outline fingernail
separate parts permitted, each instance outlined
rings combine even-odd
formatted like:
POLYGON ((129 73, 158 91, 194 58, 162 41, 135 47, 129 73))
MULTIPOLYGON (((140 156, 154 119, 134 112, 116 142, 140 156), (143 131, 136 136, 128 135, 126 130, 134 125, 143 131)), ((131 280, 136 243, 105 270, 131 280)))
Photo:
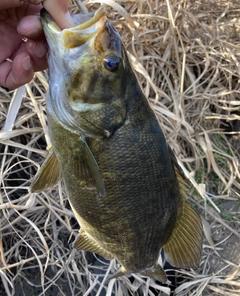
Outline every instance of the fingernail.
POLYGON ((26 71, 30 69, 32 66, 31 60, 29 56, 25 57, 22 61, 22 66, 26 71))
POLYGON ((33 48, 34 53, 37 57, 41 58, 45 56, 47 52, 47 48, 43 43, 39 42, 34 45, 34 50, 33 48))

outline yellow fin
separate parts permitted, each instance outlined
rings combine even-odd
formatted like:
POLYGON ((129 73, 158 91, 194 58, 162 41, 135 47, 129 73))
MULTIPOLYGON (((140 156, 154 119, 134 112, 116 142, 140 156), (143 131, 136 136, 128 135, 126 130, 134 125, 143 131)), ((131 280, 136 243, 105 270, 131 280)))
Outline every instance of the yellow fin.
POLYGON ((149 277, 153 278, 153 279, 161 281, 162 283, 166 283, 168 281, 167 278, 166 274, 162 267, 159 265, 157 265, 157 266, 150 269, 146 270, 143 272, 140 273, 142 274, 149 277))
POLYGON ((172 265, 176 267, 183 268, 193 268, 197 266, 199 262, 201 256, 202 244, 202 239, 203 233, 201 220, 199 216, 196 212, 191 206, 187 200, 183 199, 182 202, 182 210, 178 217, 175 227, 168 241, 163 246, 166 257, 168 262, 172 265))
POLYGON ((179 165, 177 160, 175 156, 170 147, 169 146, 169 151, 174 168, 177 180, 178 180, 179 188, 181 199, 181 203, 180 208, 175 226, 169 239, 163 246, 166 257, 168 262, 170 262, 173 266, 183 268, 193 268, 197 266, 199 262, 201 256, 202 244, 203 233, 201 220, 199 216, 186 199, 189 193, 190 183, 179 165))
POLYGON ((35 177, 34 180, 31 185, 29 191, 33 193, 36 192, 41 192, 57 184, 57 183, 60 179, 60 173, 58 161, 52 150, 47 157, 39 171, 35 177))
POLYGON ((73 246, 74 248, 92 252, 99 254, 99 255, 104 257, 107 259, 113 259, 113 256, 108 252, 100 246, 92 239, 88 236, 86 232, 81 228, 79 232, 80 232, 75 241, 73 246))

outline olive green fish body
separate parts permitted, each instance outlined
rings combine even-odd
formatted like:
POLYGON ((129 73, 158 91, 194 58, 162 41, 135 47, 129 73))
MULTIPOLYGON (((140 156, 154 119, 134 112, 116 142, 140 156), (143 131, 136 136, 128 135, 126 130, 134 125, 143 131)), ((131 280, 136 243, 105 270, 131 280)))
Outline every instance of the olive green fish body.
POLYGON ((59 161, 71 204, 77 214, 81 217, 84 228, 99 244, 116 258, 128 270, 135 272, 154 265, 158 258, 160 249, 169 237, 174 226, 178 209, 181 208, 178 185, 164 136, 152 111, 145 101, 145 97, 141 95, 132 100, 132 105, 128 110, 125 122, 110 138, 100 139, 88 139, 88 144, 99 166, 106 189, 106 196, 100 196, 95 186, 93 178, 81 169, 80 153, 77 149, 80 145, 78 136, 59 126, 56 120, 52 127, 52 138, 54 151, 59 161), (72 169, 75 165, 80 167, 72 169), (67 148, 62 150, 63 146, 67 148))
POLYGON ((101 8, 95 14, 78 21, 81 25, 61 31, 44 10, 41 14, 43 26, 50 48, 48 60, 49 64, 49 89, 47 97, 48 122, 52 144, 52 150, 31 187, 31 191, 36 192, 53 185, 62 177, 66 186, 69 201, 81 228, 74 247, 95 252, 110 259, 115 257, 123 267, 115 276, 137 272, 166 282, 166 275, 158 263, 161 248, 164 248, 167 260, 174 266, 188 268, 196 266, 201 256, 202 230, 200 218, 185 199, 188 194, 188 183, 166 141, 157 119, 144 96, 129 62, 126 51, 117 32, 107 19, 105 10, 101 8))

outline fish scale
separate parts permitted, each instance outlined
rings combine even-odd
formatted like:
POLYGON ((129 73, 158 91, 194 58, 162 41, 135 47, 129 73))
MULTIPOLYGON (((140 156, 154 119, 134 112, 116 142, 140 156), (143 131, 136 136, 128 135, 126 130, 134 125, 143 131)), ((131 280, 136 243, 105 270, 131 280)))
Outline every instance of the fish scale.
MULTIPOLYGON (((145 226, 139 227, 142 223, 147 224, 146 218, 148 215, 152 216, 156 215, 154 220, 156 225, 149 224, 156 229, 154 236, 149 238, 151 245, 155 246, 155 241, 162 241, 163 232, 166 236, 167 231, 161 231, 166 227, 164 219, 160 225, 159 221, 164 214, 166 206, 163 199, 159 198, 165 191, 163 184, 169 184, 169 179, 165 176, 163 168, 156 161, 154 167, 152 164, 159 152, 165 144, 161 141, 152 141, 156 145, 151 145, 152 149, 152 153, 150 157, 148 151, 144 146, 148 137, 141 137, 141 133, 136 133, 130 124, 117 130, 111 140, 101 142, 92 140, 89 141, 89 146, 92 151, 101 171, 111 170, 121 172, 122 178, 117 178, 112 187, 112 180, 103 178, 107 191, 107 196, 99 199, 101 200, 101 210, 108 209, 108 216, 99 218, 100 211, 95 213, 98 218, 95 223, 91 214, 88 218, 94 228, 100 225, 101 232, 109 233, 114 225, 118 225, 116 231, 123 237, 120 241, 129 236, 127 232, 131 233, 135 233, 134 242, 131 247, 133 252, 138 246, 138 238, 144 239, 145 226), (134 157, 127 151, 132 147, 131 142, 138 142, 137 147, 134 147, 136 157, 134 157), (108 157, 104 158, 102 154, 104 150, 114 151, 114 157, 108 157), (139 167, 139 162, 138 155, 145 159, 146 163, 139 167), (131 218, 133 210, 135 212, 134 221, 131 218), (142 150, 141 141, 143 145, 145 156, 142 150), (113 226, 109 219, 114 220, 113 226), (123 221, 122 217, 124 213, 125 217, 123 221), (149 201, 146 205, 146 199, 149 201), (123 151, 123 143, 125 148, 123 151), (110 184, 111 188, 107 185, 110 184)), ((85 196, 85 203, 81 205, 81 209, 78 208, 79 203, 77 198, 70 198, 76 196, 76 192, 71 189, 68 190, 71 203, 78 213, 86 219, 85 209, 92 208, 93 204, 98 203, 99 198, 91 192, 81 192, 81 188, 78 188, 78 196, 85 196)), ((146 249, 143 244, 138 261, 142 262, 142 252, 146 249)), ((172 204, 177 203, 177 198, 170 199, 172 204)), ((159 247, 153 257, 157 257, 160 250, 159 247)), ((146 232, 148 233, 150 227, 146 224, 146 232)), ((135 250, 134 257, 136 261, 137 252, 135 250)), ((68 183, 68 177, 66 177, 64 182, 68 183)), ((124 258, 120 260, 120 254, 117 259, 121 262, 124 258)), ((172 180, 174 180, 174 174, 172 170, 172 180)), ((157 128, 161 135, 161 129, 157 128)), ((115 244, 115 237, 112 243, 115 244)), ((57 142, 62 143, 62 141, 57 142)))
POLYGON ((195 267, 200 259, 202 242, 202 227, 200 218, 187 200, 189 183, 178 164, 176 158, 167 143, 157 119, 142 91, 131 65, 119 35, 108 20, 105 8, 101 6, 94 14, 79 16, 79 25, 62 31, 58 28, 46 10, 41 10, 41 20, 49 46, 48 62, 49 66, 49 88, 46 105, 52 150, 29 189, 33 192, 39 192, 53 186, 62 178, 65 184, 68 198, 74 213, 80 225, 80 231, 74 244, 76 248, 97 253, 109 259, 116 258, 122 267, 112 278, 133 273, 139 273, 164 282, 168 281, 166 275, 158 261, 162 247, 168 260, 173 266, 185 268, 195 267))

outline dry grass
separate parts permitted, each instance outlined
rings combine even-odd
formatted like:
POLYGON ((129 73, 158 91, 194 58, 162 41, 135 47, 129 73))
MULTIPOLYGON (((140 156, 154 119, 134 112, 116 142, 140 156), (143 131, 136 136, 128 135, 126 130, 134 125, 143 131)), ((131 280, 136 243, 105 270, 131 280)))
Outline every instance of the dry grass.
MULTIPOLYGON (((240 136, 240 5, 238 0, 204 0, 200 1, 188 0, 165 0, 121 1, 103 0, 88 2, 87 6, 91 11, 101 3, 109 4, 110 17, 123 38, 125 44, 144 91, 158 116, 168 141, 194 185, 192 202, 199 210, 202 216, 206 238, 204 242, 202 259, 198 270, 184 271, 173 271, 181 277, 182 282, 175 290, 175 295, 239 295, 240 291, 240 174, 239 170, 240 136)), ((1 295, 95 295, 155 295, 170 295, 170 288, 156 284, 153 280, 134 275, 134 283, 125 277, 110 282, 108 286, 101 283, 101 279, 118 267, 116 261, 100 263, 94 269, 91 263, 94 259, 84 252, 73 250, 71 244, 78 230, 78 226, 70 209, 63 186, 60 184, 53 189, 39 194, 28 194, 28 188, 32 179, 47 154, 46 148, 50 144, 45 109, 45 95, 47 88, 47 77, 45 73, 36 73, 34 81, 17 90, 8 92, 0 88, 0 152, 1 157, 0 180, 1 185, 0 200, 0 273, 2 282, 1 295)), ((72 2, 70 8, 72 12, 77 12, 77 6, 72 2)))

